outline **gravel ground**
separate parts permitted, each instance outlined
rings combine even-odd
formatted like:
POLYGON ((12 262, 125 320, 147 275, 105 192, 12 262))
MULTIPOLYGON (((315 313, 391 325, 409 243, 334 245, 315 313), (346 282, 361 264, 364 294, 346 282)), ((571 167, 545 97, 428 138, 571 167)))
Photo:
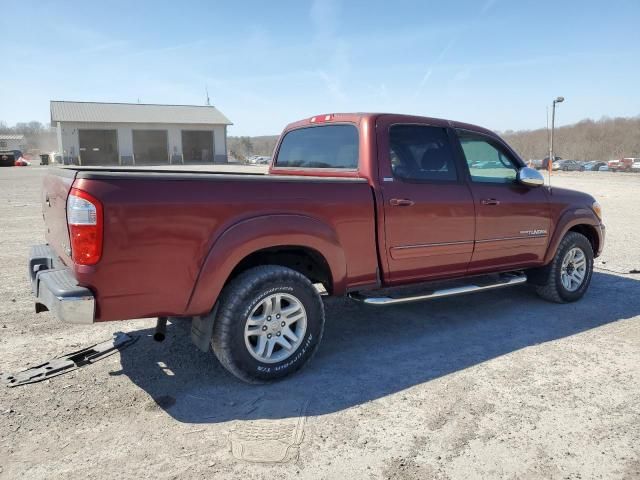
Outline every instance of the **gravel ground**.
POLYGON ((545 303, 524 287, 378 310, 339 299, 327 300, 327 330, 320 350, 310 366, 292 378, 270 386, 247 386, 226 373, 212 355, 201 354, 189 342, 186 323, 169 324, 167 340, 162 345, 152 342, 153 320, 146 319, 89 326, 63 325, 48 313, 34 314, 25 265, 29 245, 44 242, 38 192, 45 168, 0 168, 0 371, 12 372, 104 340, 120 329, 140 336, 138 342, 117 354, 68 374, 40 383, 14 388, 0 387, 0 479, 154 478, 405 478, 409 479, 528 478, 609 479, 640 478, 640 276, 624 273, 640 267, 640 176, 599 172, 555 174, 553 184, 589 191, 602 202, 608 227, 607 245, 586 298, 569 306, 545 303))

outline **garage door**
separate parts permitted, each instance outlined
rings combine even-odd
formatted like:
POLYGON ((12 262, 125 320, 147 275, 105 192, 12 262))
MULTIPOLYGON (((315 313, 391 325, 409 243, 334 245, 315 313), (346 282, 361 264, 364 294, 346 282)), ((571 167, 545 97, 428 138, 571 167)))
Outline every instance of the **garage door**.
POLYGON ((80 158, 81 165, 116 165, 119 163, 118 159, 117 134, 116 130, 86 130, 82 129, 78 131, 79 136, 80 158))
POLYGON ((133 130, 133 147, 135 162, 136 165, 159 165, 168 163, 168 136, 166 130, 133 130))
POLYGON ((213 131, 192 131, 182 130, 182 147, 184 159, 185 162, 196 163, 213 163, 213 131))

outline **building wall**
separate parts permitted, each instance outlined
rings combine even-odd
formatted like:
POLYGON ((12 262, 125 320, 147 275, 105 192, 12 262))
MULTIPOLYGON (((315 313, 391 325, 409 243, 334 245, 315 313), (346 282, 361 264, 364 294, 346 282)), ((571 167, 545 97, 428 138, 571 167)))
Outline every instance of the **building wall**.
POLYGON ((0 150, 17 150, 24 151, 27 145, 24 139, 0 139, 0 150))
POLYGON ((79 129, 117 130, 117 137, 119 157, 133 157, 133 130, 166 130, 168 138, 168 150, 170 155, 182 155, 182 130, 212 131, 214 139, 214 163, 227 163, 226 130, 226 125, 188 124, 153 124, 131 123, 91 123, 69 122, 57 122, 58 134, 58 148, 64 158, 72 162, 77 161, 79 151, 79 129))

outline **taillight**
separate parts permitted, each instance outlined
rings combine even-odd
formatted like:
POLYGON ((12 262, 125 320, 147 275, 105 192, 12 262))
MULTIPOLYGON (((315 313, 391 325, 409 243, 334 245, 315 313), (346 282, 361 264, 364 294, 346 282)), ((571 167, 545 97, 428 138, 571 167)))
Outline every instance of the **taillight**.
POLYGON ((67 199, 67 220, 70 234, 72 257, 74 263, 82 265, 94 265, 100 260, 102 252, 103 232, 103 209, 101 203, 93 196, 79 189, 72 188, 67 199))

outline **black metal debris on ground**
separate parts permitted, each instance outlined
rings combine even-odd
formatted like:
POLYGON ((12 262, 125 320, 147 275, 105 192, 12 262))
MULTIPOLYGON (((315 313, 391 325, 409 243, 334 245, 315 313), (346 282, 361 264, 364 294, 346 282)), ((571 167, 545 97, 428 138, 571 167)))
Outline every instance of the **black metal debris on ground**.
POLYGON ((116 332, 112 339, 53 359, 40 365, 33 367, 17 373, 0 374, 0 383, 12 387, 39 382, 60 375, 70 372, 86 365, 92 364, 117 352, 118 352, 131 345, 138 339, 138 336, 131 336, 122 332, 116 332))

